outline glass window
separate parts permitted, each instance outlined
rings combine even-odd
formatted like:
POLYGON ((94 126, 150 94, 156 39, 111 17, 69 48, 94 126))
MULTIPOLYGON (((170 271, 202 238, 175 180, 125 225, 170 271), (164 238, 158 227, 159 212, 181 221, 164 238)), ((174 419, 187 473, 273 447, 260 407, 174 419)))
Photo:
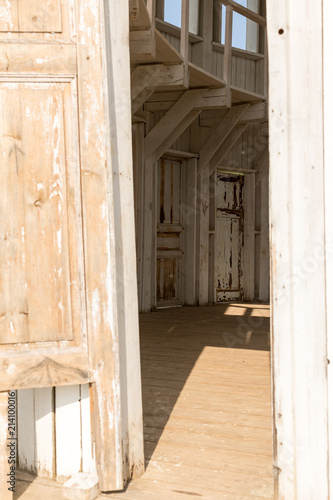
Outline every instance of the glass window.
MULTIPOLYGON (((164 0, 164 20, 169 23, 177 27, 181 27, 181 14, 182 0, 164 0)), ((196 35, 199 33, 199 14, 200 0, 189 0, 189 31, 196 35)))
POLYGON ((169 23, 175 26, 180 27, 181 27, 181 10, 182 0, 165 0, 164 3, 164 20, 169 23))
MULTIPOLYGON (((259 28, 258 24, 250 20, 234 11, 233 14, 233 24, 232 47, 255 52, 258 52, 258 46, 259 28)), ((239 0, 238 3, 248 8, 252 6, 251 10, 258 9, 259 4, 258 0, 239 0)), ((226 7, 222 4, 222 22, 221 43, 225 45, 225 33, 226 11, 226 7)))

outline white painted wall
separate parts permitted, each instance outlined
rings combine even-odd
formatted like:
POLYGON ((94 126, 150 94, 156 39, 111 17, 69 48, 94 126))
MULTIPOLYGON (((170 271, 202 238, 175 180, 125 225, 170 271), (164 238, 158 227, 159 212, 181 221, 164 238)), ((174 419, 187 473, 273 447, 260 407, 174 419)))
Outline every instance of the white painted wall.
MULTIPOLYGON (((295 500, 325 500, 329 499, 328 451, 327 342, 326 319, 325 261, 321 256, 325 245, 324 191, 323 81, 322 50, 322 0, 280 0, 267 0, 269 61, 270 178, 272 310, 272 344, 275 444, 276 499, 295 500)), ((327 140, 332 141, 333 129, 329 127, 327 140)), ((328 276, 330 288, 333 274, 328 276)))

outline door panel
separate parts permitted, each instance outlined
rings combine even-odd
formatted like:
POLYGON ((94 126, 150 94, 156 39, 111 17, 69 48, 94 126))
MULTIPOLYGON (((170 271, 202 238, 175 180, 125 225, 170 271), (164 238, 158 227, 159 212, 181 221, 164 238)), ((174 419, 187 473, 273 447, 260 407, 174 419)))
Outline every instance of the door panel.
POLYGON ((62 32, 61 0, 0 0, 0 31, 21 32, 31 32, 35 33, 42 32, 62 32))
POLYGON ((217 172, 217 199, 215 241, 215 276, 216 302, 220 302, 241 300, 243 295, 242 284, 243 242, 243 201, 242 197, 243 189, 243 181, 242 177, 217 172))
POLYGON ((157 188, 157 203, 158 211, 157 230, 156 299, 157 307, 173 305, 181 305, 180 293, 181 269, 183 252, 181 248, 181 236, 184 230, 181 224, 181 215, 180 211, 181 197, 181 161, 173 161, 165 159, 161 159, 158 163, 157 188))
POLYGON ((66 137, 66 131, 71 129, 71 84, 35 83, 0 83, 0 98, 2 113, 0 124, 0 150, 2 167, 0 171, 0 225, 3 236, 0 241, 0 343, 74 340, 74 330, 80 329, 80 317, 79 270, 83 276, 83 262, 78 263, 77 247, 81 242, 76 222, 79 216, 80 197, 78 173, 79 165, 76 165, 76 180, 73 168, 68 168, 74 151, 71 137, 66 137))
MULTIPOLYGON (((75 19, 87 9, 86 0, 0 0, 0 217, 0 389, 34 387, 88 382, 89 378, 89 365, 87 339, 86 275, 84 261, 82 208, 85 204, 81 191, 83 164, 100 155, 90 141, 84 152, 80 151, 86 144, 86 118, 81 118, 80 128, 78 115, 84 115, 82 107, 78 110, 78 90, 83 88, 82 80, 89 81, 86 71, 78 70, 83 51, 79 30, 99 29, 99 19, 96 12, 91 12, 90 18, 82 16, 80 28, 76 30, 75 19)), ((100 49, 95 47, 93 56, 85 59, 86 68, 95 61, 96 81, 102 82, 96 61, 100 61, 100 49)), ((79 92, 84 101, 84 112, 92 116, 93 104, 79 92)), ((96 126, 104 125, 104 113, 94 114, 96 126)), ((89 36, 83 43, 90 48, 89 36)))

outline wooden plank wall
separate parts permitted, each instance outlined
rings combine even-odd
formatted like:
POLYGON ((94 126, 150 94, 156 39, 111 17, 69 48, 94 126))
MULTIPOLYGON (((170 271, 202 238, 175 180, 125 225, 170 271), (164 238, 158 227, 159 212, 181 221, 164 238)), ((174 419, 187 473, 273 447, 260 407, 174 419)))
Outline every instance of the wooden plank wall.
MULTIPOLYGON (((231 85, 243 88, 249 91, 264 95, 264 80, 263 76, 264 72, 264 57, 259 54, 253 54, 244 52, 242 56, 240 50, 238 55, 232 55, 231 62, 231 85)), ((209 70, 211 73, 219 78, 223 79, 224 61, 224 46, 215 43, 212 47, 212 53, 211 62, 209 70)), ((160 31, 164 36, 177 51, 180 51, 180 35, 177 36, 166 31, 160 31)), ((193 62, 192 53, 192 42, 189 45, 189 60, 193 62)))
POLYGON ((93 454, 93 447, 91 429, 89 386, 86 384, 53 388, 31 389, 17 391, 18 411, 18 464, 20 469, 36 474, 41 477, 65 479, 78 472, 94 473, 96 469, 93 454))

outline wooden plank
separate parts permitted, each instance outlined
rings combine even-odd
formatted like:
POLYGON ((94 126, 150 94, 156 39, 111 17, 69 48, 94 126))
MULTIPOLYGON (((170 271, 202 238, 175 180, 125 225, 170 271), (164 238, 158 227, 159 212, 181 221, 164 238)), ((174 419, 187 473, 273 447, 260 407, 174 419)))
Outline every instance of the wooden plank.
POLYGON ((138 30, 139 31, 151 28, 152 24, 150 16, 144 0, 130 0, 129 9, 130 31, 138 30))
POLYGON ((200 111, 193 111, 196 105, 207 91, 206 89, 194 90, 186 91, 183 95, 148 134, 145 139, 145 158, 151 158, 156 161, 171 146, 173 142, 187 127, 195 118, 199 113, 200 111))
POLYGON ((17 416, 18 450, 18 465, 21 469, 34 474, 37 474, 37 466, 35 454, 35 406, 34 401, 35 389, 25 389, 17 391, 17 398, 18 412, 17 416))
POLYGON ((81 438, 82 460, 82 471, 87 473, 96 474, 95 453, 92 431, 91 422, 91 409, 90 394, 89 385, 85 384, 80 386, 80 407, 81 429, 81 438))
POLYGON ((189 56, 189 15, 190 11, 189 0, 182 0, 181 13, 181 26, 180 49, 180 53, 184 60, 185 66, 187 68, 189 56))
POLYGON ((106 491, 121 489, 130 478, 141 476, 144 470, 141 385, 140 380, 140 361, 136 272, 135 231, 131 129, 130 68, 128 45, 128 4, 125 3, 120 10, 118 4, 111 2, 106 18, 110 23, 106 32, 107 45, 111 49, 103 55, 107 61, 108 74, 104 76, 104 96, 112 89, 113 100, 109 102, 107 126, 106 130, 108 155, 107 169, 103 165, 103 170, 108 172, 107 181, 102 183, 108 194, 108 207, 109 219, 107 244, 111 251, 107 267, 110 279, 105 303, 100 296, 104 310, 101 317, 100 329, 101 337, 95 336, 92 340, 92 348, 94 352, 93 369, 97 377, 93 386, 93 402, 95 406, 94 423, 94 436, 96 440, 96 458, 100 490, 106 491), (102 427, 102 433, 97 436, 97 426, 102 427), (111 335, 106 339, 106 331, 111 335), (110 380, 114 381, 111 387, 110 380))
POLYGON ((13 464, 8 464, 8 457, 10 457, 10 452, 12 451, 14 457, 16 457, 17 449, 17 444, 15 440, 9 442, 8 419, 8 392, 1 392, 0 395, 0 488, 1 498, 4 500, 13 500, 14 496, 13 492, 15 491, 16 478, 15 471, 16 466, 15 462, 15 458, 13 458, 13 464), (12 480, 10 474, 14 472, 12 480), (10 469, 11 465, 14 469, 10 469), (10 484, 11 480, 13 484, 10 484), (8 488, 13 488, 12 490, 8 488))
MULTIPOLYGON (((331 498, 333 494, 333 443, 332 439, 333 433, 333 361, 333 318, 332 309, 330 306, 333 296, 333 283, 332 279, 333 273, 332 245, 333 239, 332 225, 330 223, 330 215, 333 201, 332 197, 333 175, 331 167, 333 159, 333 143, 331 139, 333 127, 332 115, 333 103, 333 96, 330 90, 333 80, 333 68, 330 62, 330 48, 333 42, 333 31, 330 26, 329 18, 333 15, 333 4, 330 2, 323 2, 323 32, 324 54, 324 129, 325 146, 324 155, 325 168, 324 172, 325 178, 325 229, 326 239, 325 243, 326 253, 326 293, 327 315, 327 357, 330 362, 327 367, 328 373, 329 422, 329 466, 330 494, 331 498)), ((321 259, 321 255, 317 259, 321 259)))
POLYGON ((235 1, 231 0, 220 0, 224 5, 232 7, 234 11, 244 16, 254 22, 262 26, 266 26, 266 19, 262 16, 245 7, 239 3, 235 1))
POLYGON ((244 266, 243 275, 244 297, 245 301, 250 301, 254 300, 254 281, 255 259, 255 174, 247 174, 244 179, 244 266))
POLYGON ((221 145, 226 138, 232 131, 239 121, 247 109, 249 105, 244 105, 231 108, 215 128, 213 132, 208 139, 201 149, 199 154, 200 156, 198 166, 198 174, 205 168, 221 145))
POLYGON ((268 302, 269 298, 270 277, 269 262, 269 188, 268 173, 261 181, 261 209, 260 242, 260 271, 259 294, 259 300, 268 302))
POLYGON ((138 64, 148 62, 153 62, 156 54, 156 46, 154 32, 151 30, 144 30, 140 31, 130 31, 130 48, 131 64, 138 64))
POLYGON ((232 44, 233 22, 233 9, 229 4, 226 8, 225 34, 225 39, 224 62, 224 66, 223 77, 227 84, 227 87, 230 88, 231 80, 231 70, 232 48, 232 44))
POLYGON ((184 282, 184 301, 185 305, 195 305, 196 297, 196 291, 195 287, 196 281, 196 233, 197 225, 196 221, 197 195, 197 177, 196 173, 197 161, 194 157, 193 159, 188 159, 186 165, 186 196, 182 203, 184 203, 182 211, 185 223, 185 268, 184 273, 185 277, 184 282))
POLYGON ((322 1, 304 1, 302 11, 290 10, 290 1, 281 1, 278 5, 273 2, 267 4, 269 59, 270 200, 272 301, 274 305, 272 321, 273 347, 274 413, 275 440, 276 498, 329 498, 328 462, 327 339, 326 325, 325 266, 324 259, 315 258, 318 248, 324 248, 325 234, 324 205, 323 130, 322 1), (311 25, 311 43, 304 54, 304 43, 311 25), (311 202, 306 194, 311 192, 311 202), (303 274, 297 274, 300 267, 303 274))
POLYGON ((244 133, 247 128, 247 124, 238 124, 226 138, 213 156, 210 162, 210 173, 212 174, 216 169, 218 167, 222 164, 223 160, 227 155, 228 153, 241 137, 244 133))
POLYGON ((34 444, 36 456, 37 476, 44 477, 54 478, 56 465, 55 462, 55 437, 54 414, 54 388, 41 388, 39 389, 35 389, 34 401, 35 440, 34 444))
POLYGON ((55 402, 56 436, 56 473, 58 479, 65 479, 74 475, 80 471, 81 467, 81 437, 80 400, 79 385, 74 386, 60 387, 56 387, 55 402))
POLYGON ((202 169, 202 171, 198 174, 197 187, 198 191, 197 198, 197 274, 197 290, 198 304, 201 306, 208 304, 208 289, 209 267, 209 177, 209 164, 202 169))

